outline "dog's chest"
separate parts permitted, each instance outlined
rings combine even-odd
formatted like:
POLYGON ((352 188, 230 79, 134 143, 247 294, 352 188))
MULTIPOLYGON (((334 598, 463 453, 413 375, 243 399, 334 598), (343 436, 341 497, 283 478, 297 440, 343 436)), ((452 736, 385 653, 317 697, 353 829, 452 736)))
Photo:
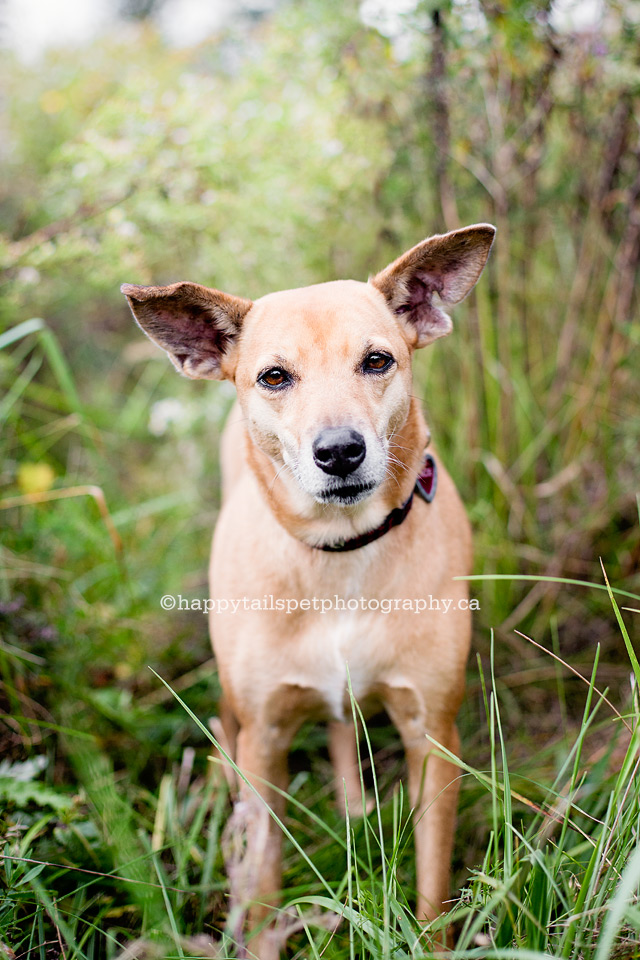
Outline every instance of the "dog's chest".
POLYGON ((349 719, 352 711, 350 690, 358 703, 363 704, 374 695, 376 686, 386 679, 388 665, 385 650, 389 649, 379 619, 364 611, 347 609, 318 615, 308 620, 298 635, 289 665, 282 678, 284 683, 315 690, 322 701, 328 718, 338 720, 349 719))
POLYGON ((394 635, 400 626, 397 615, 380 611, 380 597, 395 587, 393 574, 387 569, 386 577, 382 577, 379 550, 346 555, 339 563, 330 562, 320 575, 318 570, 309 573, 308 583, 301 577, 301 593, 316 597, 319 608, 297 618, 296 628, 286 645, 286 652, 281 676, 283 684, 315 691, 322 704, 322 711, 328 719, 347 721, 352 717, 351 693, 364 711, 378 700, 377 690, 398 673, 397 659, 394 655, 394 635))

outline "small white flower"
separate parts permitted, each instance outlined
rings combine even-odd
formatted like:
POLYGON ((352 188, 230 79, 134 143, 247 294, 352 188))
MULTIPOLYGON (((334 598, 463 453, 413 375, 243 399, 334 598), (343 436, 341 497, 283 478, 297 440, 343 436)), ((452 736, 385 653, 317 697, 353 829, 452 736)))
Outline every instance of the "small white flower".
POLYGON ((26 782, 33 780, 36 777, 46 768, 48 761, 45 756, 40 755, 23 762, 10 763, 7 759, 0 762, 0 777, 9 777, 15 781, 26 782))
POLYGON ((339 156, 344 151, 344 145, 339 139, 332 139, 331 140, 323 142, 321 148, 322 155, 328 158, 339 156))
POLYGON ((17 278, 20 283, 27 285, 36 285, 40 280, 41 276, 38 270, 32 266, 24 266, 17 272, 17 278))
POLYGON ((132 222, 128 220, 125 220, 116 226, 115 231, 117 234, 123 237, 131 237, 136 236, 139 232, 138 227, 132 222))
POLYGON ((148 429, 155 436, 163 436, 172 424, 183 424, 189 419, 187 410, 182 402, 176 398, 165 398, 153 404, 150 413, 148 429))
POLYGON ((75 179, 83 179, 88 175, 90 171, 90 167, 88 163, 83 161, 80 161, 73 166, 72 170, 72 174, 75 179))

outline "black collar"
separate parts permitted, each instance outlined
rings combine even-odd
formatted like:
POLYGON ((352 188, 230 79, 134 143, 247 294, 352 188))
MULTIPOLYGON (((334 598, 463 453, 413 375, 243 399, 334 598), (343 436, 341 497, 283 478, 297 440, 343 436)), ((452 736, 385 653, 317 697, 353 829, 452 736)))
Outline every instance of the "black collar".
POLYGON ((437 467, 434 458, 427 453, 422 467, 413 490, 404 505, 391 511, 380 525, 372 530, 345 541, 338 541, 333 544, 319 545, 315 548, 329 552, 345 552, 357 549, 377 540, 393 528, 402 524, 411 508, 415 493, 429 503, 435 496, 437 485, 437 467))

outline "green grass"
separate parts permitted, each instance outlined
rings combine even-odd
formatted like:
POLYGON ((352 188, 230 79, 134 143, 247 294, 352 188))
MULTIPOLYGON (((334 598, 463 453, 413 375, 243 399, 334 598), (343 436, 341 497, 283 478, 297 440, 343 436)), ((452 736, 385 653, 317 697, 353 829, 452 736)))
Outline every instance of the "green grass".
MULTIPOLYGON (((236 956, 236 917, 226 915, 225 827, 231 807, 225 775, 208 752, 217 745, 207 725, 219 695, 208 653, 204 618, 194 614, 165 617, 157 607, 159 596, 170 591, 204 595, 203 579, 184 585, 203 558, 213 511, 196 503, 191 511, 160 484, 137 506, 118 500, 119 483, 109 462, 109 446, 119 442, 121 421, 98 427, 68 384, 74 380, 53 335, 40 322, 14 330, 1 344, 13 367, 38 357, 38 370, 49 365, 53 381, 45 391, 26 377, 5 408, 8 417, 40 410, 43 427, 20 433, 20 443, 33 450, 59 418, 74 417, 64 441, 81 452, 82 472, 42 492, 40 502, 5 498, 3 633, 0 648, 6 757, 0 776, 3 848, 0 941, 18 956, 79 958, 236 956), (102 491, 102 511, 83 496, 53 500, 80 479, 102 491), (23 601, 13 587, 14 578, 23 586, 23 601)), ((556 658, 541 652, 535 639, 539 613, 527 621, 533 640, 477 627, 478 661, 469 672, 469 695, 460 719, 463 735, 462 785, 454 880, 458 894, 447 916, 425 932, 412 913, 414 877, 410 810, 398 777, 403 768, 395 734, 384 722, 365 731, 362 780, 376 804, 365 820, 338 817, 330 792, 324 732, 307 729, 294 745, 290 796, 285 821, 285 887, 280 924, 293 957, 418 958, 433 955, 433 937, 452 922, 457 935, 454 957, 548 956, 577 959, 639 956, 640 916, 634 897, 639 883, 638 662, 619 604, 639 601, 634 591, 583 579, 515 574, 477 576, 485 623, 496 614, 491 592, 520 582, 549 585, 559 592, 540 641, 556 658), (565 598, 609 623, 592 653, 561 656, 557 625, 565 598), (626 668, 611 660, 613 623, 629 661, 626 668)), ((201 442, 202 423, 188 427, 189 442, 201 442)))
MULTIPOLYGON (((470 872, 450 914, 429 931, 454 922, 458 937, 453 957, 510 957, 607 958, 639 955, 640 918, 634 898, 640 881, 637 686, 631 691, 622 715, 611 711, 597 685, 597 658, 584 686, 583 718, 566 753, 559 754, 553 781, 532 780, 530 767, 509 764, 493 647, 488 665, 480 665, 490 757, 484 770, 455 759, 463 778, 462 808, 469 802, 466 780, 477 783, 490 830, 482 857, 470 872), (603 744, 594 754, 593 741, 603 744)), ((69 750, 85 794, 73 810, 44 814, 48 797, 32 798, 42 808, 27 831, 18 833, 4 848, 3 940, 18 953, 43 942, 43 934, 59 937, 67 957, 119 956, 118 941, 138 934, 149 941, 138 955, 171 957, 235 955, 229 928, 234 918, 224 919, 225 884, 219 844, 228 810, 228 792, 219 761, 196 773, 188 749, 181 765, 163 776, 157 795, 127 799, 104 752, 83 738, 69 750), (44 859, 56 838, 58 866, 44 859), (205 929, 207 938, 193 942, 205 929)), ((363 821, 338 820, 317 776, 295 776, 286 821, 278 824, 286 836, 286 885, 283 924, 292 928, 291 949, 298 956, 417 958, 431 956, 430 939, 411 913, 411 823, 402 787, 389 788, 383 764, 374 781, 375 810, 363 821)), ((199 733, 221 751, 207 727, 177 694, 171 694, 199 733)), ((24 807, 24 796, 8 787, 5 798, 24 807)), ((367 733, 368 757, 374 770, 378 765, 367 733)))
MULTIPOLYGON (((33 70, 3 58, 12 145, 6 156, 11 190, 0 197, 0 253, 6 270, 0 319, 0 951, 24 960, 235 956, 236 917, 229 917, 223 853, 232 801, 208 728, 220 694, 203 615, 159 609, 163 594, 205 598, 208 548, 220 497, 217 441, 234 392, 223 385, 183 381, 142 339, 117 291, 121 281, 167 282, 186 277, 246 296, 346 275, 363 279, 443 223, 434 167, 437 151, 423 87, 431 37, 415 32, 416 48, 400 61, 382 35, 361 26, 357 5, 304 0, 266 19, 243 54, 237 37, 174 52, 147 29, 101 40, 81 52, 56 54, 33 70)), ((460 722, 463 751, 450 918, 457 933, 456 957, 543 956, 581 960, 640 957, 637 625, 640 606, 638 487, 640 440, 637 389, 637 164, 633 103, 637 85, 637 41, 625 2, 607 11, 607 46, 555 34, 525 5, 485 6, 486 32, 465 23, 465 4, 443 5, 450 134, 445 172, 463 222, 497 222, 496 249, 474 294, 453 312, 454 333, 415 358, 415 394, 424 402, 435 442, 459 487, 474 527, 474 650, 460 722)), ((308 726, 294 742, 285 829, 283 917, 291 957, 345 960, 430 956, 429 936, 414 920, 412 831, 397 735, 383 717, 370 722, 362 751, 362 780, 377 802, 368 819, 340 819, 332 798, 325 731, 308 726)))

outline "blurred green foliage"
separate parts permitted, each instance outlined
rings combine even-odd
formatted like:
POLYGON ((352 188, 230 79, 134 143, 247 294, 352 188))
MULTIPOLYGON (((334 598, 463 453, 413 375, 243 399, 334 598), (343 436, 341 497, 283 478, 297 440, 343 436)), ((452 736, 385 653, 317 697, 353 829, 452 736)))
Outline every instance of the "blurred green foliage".
MULTIPOLYGON (((189 50, 167 47, 149 22, 123 25, 79 52, 50 52, 35 70, 3 55, 0 74, 7 101, 0 194, 0 256, 4 269, 0 319, 0 628, 0 745, 11 762, 47 756, 43 777, 2 793, 1 830, 6 841, 47 859, 157 884, 146 850, 166 813, 157 783, 203 739, 148 672, 148 663, 174 683, 203 720, 214 712, 218 691, 203 616, 160 612, 162 595, 205 596, 208 545, 218 503, 217 440, 234 392, 227 385, 182 381, 135 327, 118 288, 121 282, 160 283, 190 279, 246 296, 341 277, 365 278, 426 235, 476 221, 496 222, 499 236, 488 270, 473 296, 454 312, 454 334, 416 358, 416 392, 424 398, 435 441, 457 481, 475 526, 476 573, 563 577, 602 583, 601 556, 612 583, 640 593, 637 480, 640 470, 637 277, 640 254, 640 61, 634 0, 608 4, 598 31, 560 32, 545 2, 419 4, 391 37, 364 21, 354 0, 284 3, 250 29, 245 21, 189 50), (40 491, 41 503, 9 502, 40 491)), ((512 631, 517 626, 588 673, 596 644, 602 644, 601 682, 620 703, 628 694, 624 645, 601 593, 529 581, 478 581, 477 647, 485 656, 493 626, 506 739, 530 793, 553 778, 584 700, 576 681, 559 682, 555 667, 512 631)), ((225 797, 202 776, 188 792, 178 783, 173 832, 181 853, 162 852, 168 879, 180 887, 193 883, 184 930, 200 930, 205 914, 222 923, 224 881, 217 844, 225 797), (202 847, 190 832, 198 802, 208 823, 202 847)), ((111 880, 93 900, 74 892, 75 915, 135 937, 160 901, 111 880)), ((482 794, 468 783, 463 791, 458 876, 480 861, 489 827, 482 794)), ((16 942, 51 924, 45 898, 27 905, 23 885, 2 921, 16 942)), ((462 718, 464 749, 481 760, 488 756, 480 684, 474 672, 462 718)), ((313 767, 293 781, 310 806, 327 777, 322 734, 305 732, 313 767)), ((388 783, 399 766, 392 733, 383 727, 378 733, 388 783)), ((33 877, 69 894, 72 886, 65 871, 33 877)), ((329 868, 336 854, 324 837, 318 852, 329 868)), ((298 883, 299 862, 291 855, 287 868, 298 883)), ((322 793, 320 816, 333 816, 322 793)))

